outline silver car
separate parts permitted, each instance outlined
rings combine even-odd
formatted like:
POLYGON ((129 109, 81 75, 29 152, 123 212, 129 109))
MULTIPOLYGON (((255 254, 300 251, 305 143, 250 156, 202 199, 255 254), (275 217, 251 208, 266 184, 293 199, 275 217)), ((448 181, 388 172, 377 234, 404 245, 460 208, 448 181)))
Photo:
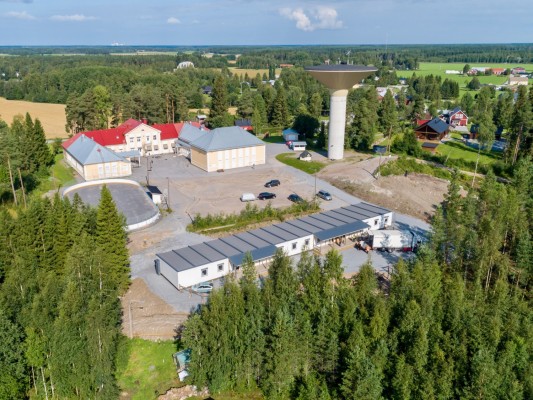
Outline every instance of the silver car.
POLYGON ((316 195, 320 198, 327 201, 331 201, 332 199, 332 197, 330 193, 324 190, 320 190, 316 195))

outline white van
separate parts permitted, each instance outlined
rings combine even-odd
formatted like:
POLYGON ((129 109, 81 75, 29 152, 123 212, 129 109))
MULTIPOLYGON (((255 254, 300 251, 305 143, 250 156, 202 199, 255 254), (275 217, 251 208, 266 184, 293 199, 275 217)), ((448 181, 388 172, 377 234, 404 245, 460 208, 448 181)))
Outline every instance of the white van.
POLYGON ((243 193, 240 198, 240 199, 242 202, 251 201, 255 201, 256 199, 255 195, 252 193, 243 193))

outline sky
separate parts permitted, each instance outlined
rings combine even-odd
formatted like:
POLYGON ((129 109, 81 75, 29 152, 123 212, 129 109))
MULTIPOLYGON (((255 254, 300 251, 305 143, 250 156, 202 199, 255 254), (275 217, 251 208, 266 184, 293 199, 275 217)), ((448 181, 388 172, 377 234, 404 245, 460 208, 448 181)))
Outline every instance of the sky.
POLYGON ((19 45, 108 45, 115 43, 130 45, 247 45, 322 44, 417 44, 450 43, 533 43, 533 1, 527 0, 510 3, 500 0, 334 0, 325 1, 301 0, 50 0, 0 0, 0 46, 19 45))

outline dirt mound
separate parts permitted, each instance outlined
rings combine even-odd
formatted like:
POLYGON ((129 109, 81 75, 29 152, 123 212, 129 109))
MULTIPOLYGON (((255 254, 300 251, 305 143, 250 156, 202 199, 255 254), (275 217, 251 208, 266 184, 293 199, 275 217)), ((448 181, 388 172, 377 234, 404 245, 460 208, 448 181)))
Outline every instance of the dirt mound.
POLYGON ((175 328, 184 322, 187 318, 188 314, 175 312, 173 308, 149 290, 145 283, 142 279, 134 279, 128 291, 121 300, 122 304, 123 316, 122 330, 124 335, 131 337, 138 337, 149 340, 158 340, 173 339, 175 335, 175 328))
POLYGON ((364 200, 398 212, 410 215, 427 221, 433 215, 436 206, 442 202, 448 189, 448 181, 430 176, 421 174, 409 174, 407 177, 403 176, 393 176, 381 177, 372 181, 361 184, 355 183, 351 180, 342 179, 327 177, 323 177, 335 186, 347 192, 364 200))
POLYGON ((175 388, 171 389, 164 394, 158 397, 158 400, 183 400, 191 397, 206 398, 210 395, 207 389, 204 389, 200 391, 194 386, 189 385, 179 388, 175 388))

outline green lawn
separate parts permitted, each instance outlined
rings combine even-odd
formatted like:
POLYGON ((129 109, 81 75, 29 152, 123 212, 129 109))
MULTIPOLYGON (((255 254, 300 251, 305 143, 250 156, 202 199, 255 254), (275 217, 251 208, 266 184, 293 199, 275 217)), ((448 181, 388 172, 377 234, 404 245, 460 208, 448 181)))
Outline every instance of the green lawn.
MULTIPOLYGON (((450 141, 443 144, 438 145, 436 152, 439 154, 447 156, 451 160, 459 159, 470 162, 475 162, 477 158, 478 152, 477 150, 469 147, 462 143, 454 141, 450 141)), ((480 165, 488 165, 501 158, 499 154, 485 151, 481 151, 479 161, 480 165)))
POLYGON ((277 160, 285 164, 301 170, 309 174, 313 174, 319 171, 326 166, 326 163, 315 161, 310 161, 308 162, 297 159, 297 153, 283 153, 276 156, 277 160))
POLYGON ((178 387, 183 385, 178 378, 175 365, 172 358, 172 354, 176 351, 176 344, 172 341, 164 341, 154 342, 136 338, 137 339, 125 339, 120 348, 120 359, 118 363, 117 374, 117 379, 121 392, 128 392, 128 399, 148 400, 157 398, 159 394, 163 394, 169 389, 173 387, 178 387))
POLYGON ((62 160, 63 160, 63 154, 56 154, 54 161, 54 165, 50 169, 50 176, 43 179, 32 193, 33 195, 40 196, 45 193, 51 190, 57 190, 62 187, 72 185, 76 183, 74 176, 75 173, 73 169, 65 164, 62 160))
MULTIPOLYGON (((422 76, 431 75, 440 76, 444 79, 446 78, 458 82, 460 86, 460 97, 467 91, 466 84, 473 78, 469 76, 457 75, 449 75, 444 72, 447 70, 455 70, 462 71, 464 66, 467 63, 423 63, 419 63, 419 69, 412 71, 398 71, 396 75, 403 77, 410 78, 414 72, 418 76, 422 76)), ((519 66, 523 67, 528 71, 533 71, 533 64, 499 63, 468 63, 472 68, 476 67, 499 68, 511 68, 519 66)), ((508 76, 502 76, 491 75, 489 76, 479 76, 478 78, 481 84, 489 84, 500 85, 504 83, 508 80, 508 76)))

